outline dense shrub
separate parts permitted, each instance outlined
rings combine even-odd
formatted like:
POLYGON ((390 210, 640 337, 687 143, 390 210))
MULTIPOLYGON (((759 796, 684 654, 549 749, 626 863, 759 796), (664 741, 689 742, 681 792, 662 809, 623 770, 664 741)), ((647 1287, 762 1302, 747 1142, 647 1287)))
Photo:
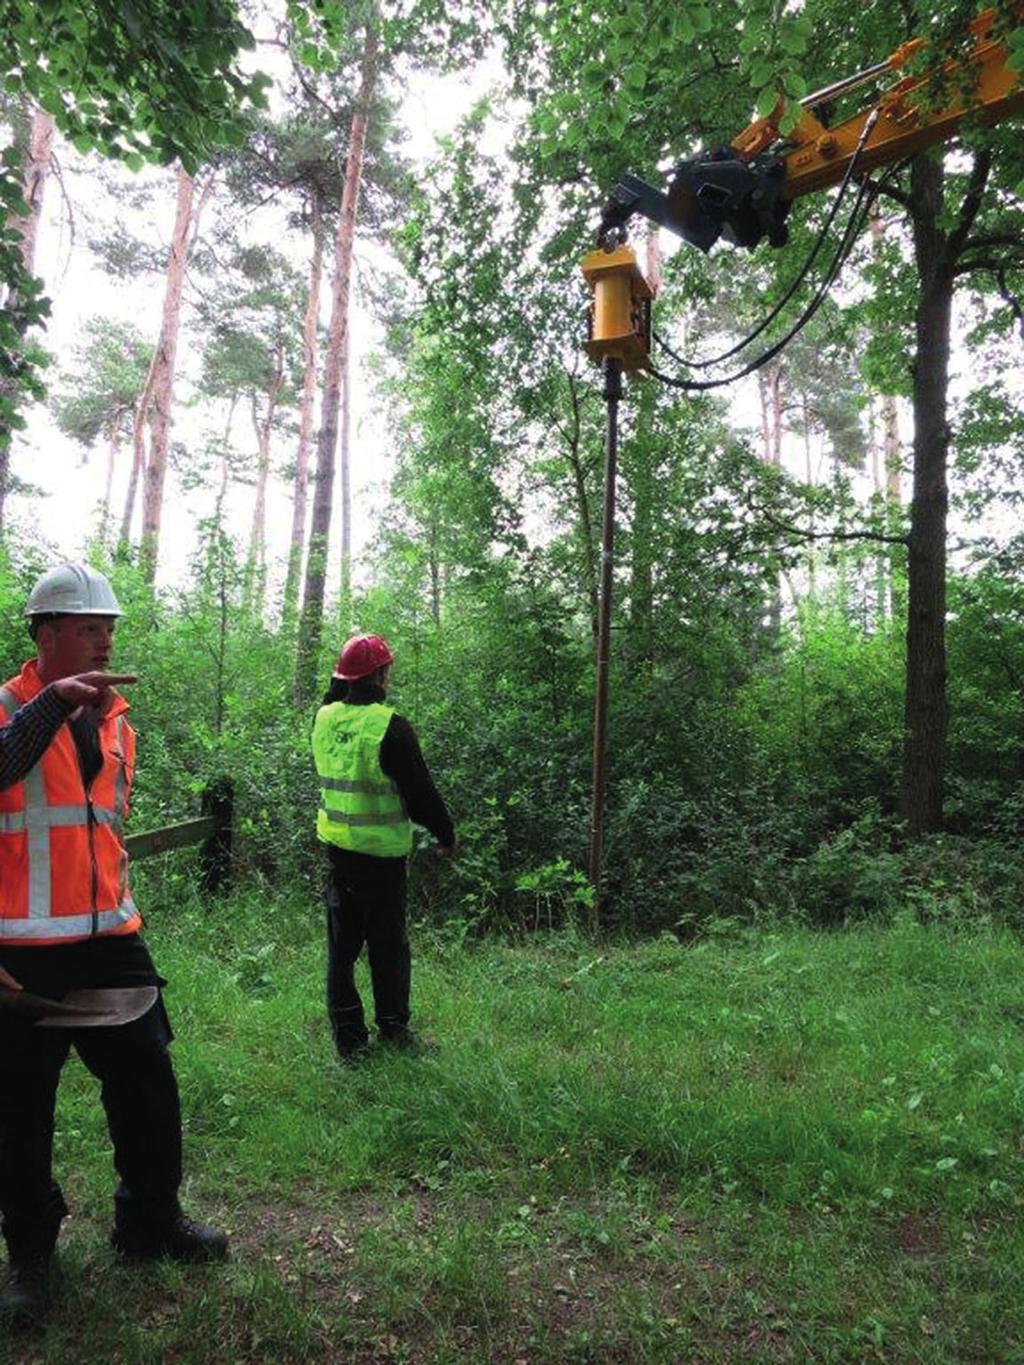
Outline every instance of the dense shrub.
MULTIPOLYGON (((753 921, 783 914, 824 926, 887 916, 909 904, 923 919, 991 915, 1017 925, 1024 882, 1024 856, 1018 850, 1022 805, 1024 634, 1016 592, 997 579, 954 585, 951 629, 950 835, 903 846, 895 812, 902 724, 902 646, 895 631, 865 632, 838 608, 806 610, 768 646, 756 613, 692 612, 674 635, 664 615, 655 653, 636 651, 627 629, 618 637, 612 662, 602 923, 608 929, 693 935, 723 917, 753 921)), ((556 593, 498 574, 451 587, 452 615, 438 623, 410 611, 409 598, 376 590, 355 603, 350 621, 325 631, 321 672, 326 682, 339 637, 352 628, 384 630, 398 651, 391 701, 412 720, 460 831, 461 853, 452 863, 436 859, 425 835, 412 856, 413 913, 458 933, 542 928, 591 919, 584 879, 590 820, 593 669, 590 634, 562 612, 556 593)), ((237 874, 317 897, 323 859, 313 834, 317 792, 307 745, 313 710, 293 702, 294 638, 250 606, 234 555, 210 537, 188 588, 155 594, 130 564, 110 569, 127 615, 118 633, 117 664, 140 673, 130 695, 140 743, 133 828, 150 828, 195 814, 207 782, 228 773, 236 785, 237 874)), ((0 642, 12 673, 31 652, 22 614, 25 595, 47 554, 35 550, 0 559, 0 642)))

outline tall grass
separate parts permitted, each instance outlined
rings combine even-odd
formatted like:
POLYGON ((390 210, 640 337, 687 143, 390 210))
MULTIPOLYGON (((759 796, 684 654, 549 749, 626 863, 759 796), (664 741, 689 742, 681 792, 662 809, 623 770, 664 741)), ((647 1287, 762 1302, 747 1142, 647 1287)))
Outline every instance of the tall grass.
POLYGON ((670 938, 638 945, 596 945, 570 935, 531 944, 415 942, 415 1024, 434 1048, 416 1057, 380 1050, 357 1068, 334 1061, 322 1005, 322 929, 319 908, 245 894, 225 904, 153 903, 148 937, 168 988, 186 1125, 188 1206, 231 1227, 236 1257, 228 1271, 123 1271, 102 1243, 112 1181, 108 1145, 92 1079, 75 1063, 62 1084, 56 1162, 77 1215, 66 1231, 66 1286, 44 1339, 0 1345, 0 1360, 734 1360, 1024 1360, 1019 1214, 1024 1183, 1024 950, 1002 930, 922 927, 908 914, 890 927, 822 935, 798 929, 720 934, 685 947, 670 938))

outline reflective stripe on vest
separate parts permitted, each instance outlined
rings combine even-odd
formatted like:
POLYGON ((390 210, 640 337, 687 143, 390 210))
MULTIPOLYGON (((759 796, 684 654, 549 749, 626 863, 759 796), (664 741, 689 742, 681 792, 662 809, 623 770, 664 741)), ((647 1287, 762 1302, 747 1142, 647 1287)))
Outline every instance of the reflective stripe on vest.
MULTIPOLYGON (((130 765, 134 751, 134 737, 123 713, 100 725, 102 765, 89 789, 91 802, 83 786, 77 748, 69 731, 60 728, 42 758, 23 779, 0 794, 0 941, 40 944, 78 940, 104 934, 129 932, 141 926, 141 918, 128 889, 127 856, 121 836, 130 792, 130 765)), ((25 702, 11 684, 0 688, 0 703, 9 719, 25 702)), ((29 699, 39 683, 32 666, 25 666, 20 680, 29 699)))
MULTIPOLYGON (((52 917, 46 925, 46 941, 57 941, 89 938, 95 935, 117 932, 129 920, 141 917, 129 894, 118 908, 109 911, 52 917)), ((0 922, 0 942, 31 940, 37 943, 41 941, 39 919, 30 917, 26 919, 8 919, 0 922)))
POLYGON ((379 766, 380 746, 395 711, 380 703, 358 706, 340 702, 321 707, 314 724, 312 748, 321 784, 320 804, 317 816, 317 834, 322 841, 347 849, 383 857, 400 857, 411 851, 412 830, 398 789, 379 766))
POLYGON ((408 819, 404 812, 363 814, 333 810, 323 805, 321 808, 327 820, 335 823, 367 828, 379 825, 395 825, 408 823, 408 819))

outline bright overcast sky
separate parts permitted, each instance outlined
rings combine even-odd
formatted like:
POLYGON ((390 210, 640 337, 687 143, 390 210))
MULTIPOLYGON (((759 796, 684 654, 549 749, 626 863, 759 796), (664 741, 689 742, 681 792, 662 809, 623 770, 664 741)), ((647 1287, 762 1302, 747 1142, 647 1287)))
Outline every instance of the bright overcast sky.
MULTIPOLYGON (((147 338, 157 339, 164 281, 154 276, 131 282, 112 281, 95 261, 86 242, 96 227, 89 224, 103 201, 90 174, 96 161, 85 162, 58 138, 54 153, 62 175, 52 175, 47 183, 36 265, 52 301, 52 313, 42 341, 59 362, 49 372, 51 384, 57 386, 59 363, 73 354, 87 319, 98 314, 133 321, 147 338), (82 201, 96 194, 96 204, 82 201)), ((18 478, 43 490, 42 498, 15 497, 9 502, 12 523, 55 547, 60 556, 80 557, 96 528, 106 472, 107 451, 101 441, 90 453, 60 434, 44 403, 27 411, 28 429, 15 438, 12 469, 18 478)), ((366 361, 379 341, 379 331, 357 291, 360 260, 367 265, 372 248, 357 241, 356 286, 352 299, 351 334, 353 365, 352 399, 353 533, 355 558, 372 536, 390 469, 384 423, 365 381, 366 361)), ((476 78, 414 78, 401 113, 409 135, 402 153, 422 163, 435 152, 437 138, 448 133, 486 86, 489 72, 476 78)), ((165 497, 158 582, 170 586, 182 580, 195 547, 195 521, 210 514, 213 499, 209 490, 186 491, 174 471, 169 469, 165 497)), ((198 416, 184 405, 200 356, 189 353, 188 294, 186 290, 172 438, 187 443, 198 438, 198 416)), ((291 525, 291 488, 274 478, 268 496, 268 555, 273 577, 280 577, 291 525)), ((152 210, 157 229, 145 235, 168 242, 173 221, 175 188, 173 171, 145 172, 159 186, 152 210)), ((235 486, 228 510, 230 532, 246 545, 252 516, 253 488, 235 486)), ((130 448, 123 448, 115 478, 112 506, 115 524, 119 521, 129 472, 130 448)), ((294 264, 305 272, 308 245, 292 234, 294 264)), ((294 454, 279 437, 271 459, 280 468, 294 454)), ((281 240, 276 225, 264 223, 254 230, 254 239, 281 240)), ((327 325, 330 302, 329 268, 325 262, 322 322, 327 325)), ((256 439, 238 423, 235 444, 256 439)), ((141 233, 144 225, 128 212, 125 225, 141 233)), ((338 534, 340 496, 335 497, 334 531, 338 534)), ((130 183, 130 171, 111 171, 130 183)))

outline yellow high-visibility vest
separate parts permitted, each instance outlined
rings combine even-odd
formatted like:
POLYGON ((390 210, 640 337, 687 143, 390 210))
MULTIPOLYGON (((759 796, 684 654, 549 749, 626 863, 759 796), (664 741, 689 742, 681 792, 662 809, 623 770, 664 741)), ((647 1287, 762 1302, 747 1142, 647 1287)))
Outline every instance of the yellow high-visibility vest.
POLYGON ((385 857, 405 856, 412 848, 412 828, 396 785, 380 768, 380 746, 395 710, 378 702, 360 706, 337 701, 320 708, 313 727, 312 750, 322 789, 317 817, 317 834, 321 841, 349 850, 385 857))

